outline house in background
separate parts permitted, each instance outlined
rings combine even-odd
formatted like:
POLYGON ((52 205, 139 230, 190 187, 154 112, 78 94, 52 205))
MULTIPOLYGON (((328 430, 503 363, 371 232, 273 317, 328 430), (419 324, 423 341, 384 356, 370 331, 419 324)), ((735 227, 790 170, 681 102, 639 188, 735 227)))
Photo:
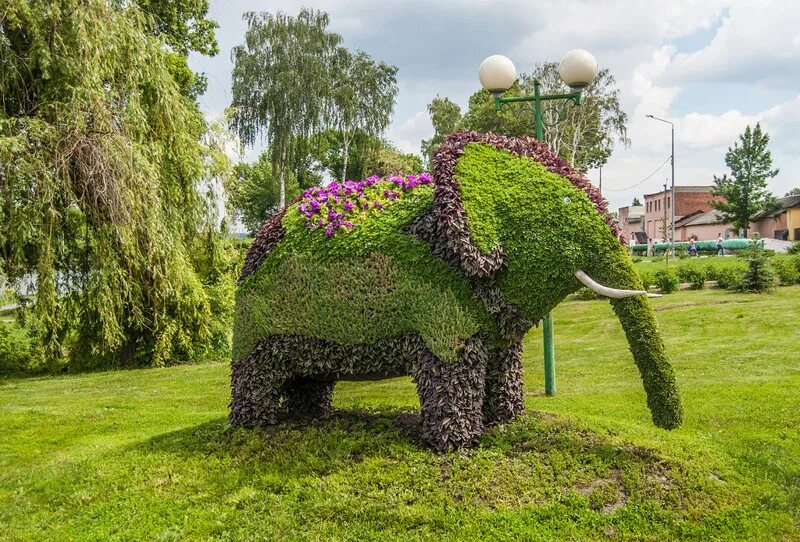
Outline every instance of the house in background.
POLYGON ((750 227, 752 232, 758 232, 762 238, 771 238, 792 241, 796 241, 800 240, 800 196, 789 196, 778 199, 779 207, 773 211, 764 211, 755 215, 755 222, 751 223, 750 227))
MULTIPOLYGON (((659 240, 665 238, 664 228, 666 224, 666 237, 670 236, 672 205, 672 192, 668 189, 656 193, 644 195, 645 204, 644 231, 650 239, 659 240)), ((676 231, 675 236, 677 241, 685 240, 679 235, 677 221, 696 212, 706 213, 713 210, 712 202, 722 200, 722 198, 712 195, 713 186, 695 186, 675 186, 675 209, 676 231)))
POLYGON ((721 213, 715 210, 711 210, 706 212, 700 211, 696 211, 683 216, 681 219, 676 219, 675 228, 675 236, 678 241, 687 241, 693 237, 699 240, 715 240, 720 234, 724 238, 736 237, 737 233, 732 224, 725 224, 720 222, 721 213))
POLYGON ((630 239, 632 234, 644 231, 644 206, 640 205, 636 206, 631 205, 619 208, 618 211, 618 219, 621 233, 625 238, 626 240, 630 239))
MULTIPOLYGON (((712 194, 713 186, 675 186, 675 241, 687 241, 693 237, 702 240, 714 240, 721 234, 724 238, 737 237, 739 232, 729 223, 720 223, 720 213, 713 208, 713 202, 725 200, 712 194)), ((670 235, 672 204, 672 196, 671 189, 651 194, 644 194, 644 206, 628 206, 619 208, 619 221, 621 230, 627 240, 631 235, 636 233, 642 243, 649 239, 658 242, 670 235)), ((778 198, 779 207, 775 210, 758 213, 750 227, 748 236, 757 231, 761 238, 794 241, 800 240, 800 195, 778 198)))

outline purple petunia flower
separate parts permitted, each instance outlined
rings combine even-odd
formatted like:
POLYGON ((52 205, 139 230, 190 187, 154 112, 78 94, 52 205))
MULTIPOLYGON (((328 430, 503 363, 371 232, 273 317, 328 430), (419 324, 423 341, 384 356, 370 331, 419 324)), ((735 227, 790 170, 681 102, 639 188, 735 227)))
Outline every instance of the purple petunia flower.
POLYGON ((313 187, 305 190, 297 207, 298 211, 308 220, 317 214, 318 220, 309 220, 304 225, 310 229, 319 228, 324 229, 326 237, 331 237, 341 228, 353 229, 355 225, 352 221, 343 219, 346 214, 373 209, 380 211, 385 208, 384 204, 376 200, 370 201, 369 197, 378 192, 391 201, 397 200, 405 193, 415 189, 421 185, 432 183, 432 177, 427 173, 405 175, 395 174, 382 178, 376 175, 372 175, 358 182, 349 179, 342 182, 331 182, 325 187, 313 187), (371 186, 378 190, 368 190, 371 186))

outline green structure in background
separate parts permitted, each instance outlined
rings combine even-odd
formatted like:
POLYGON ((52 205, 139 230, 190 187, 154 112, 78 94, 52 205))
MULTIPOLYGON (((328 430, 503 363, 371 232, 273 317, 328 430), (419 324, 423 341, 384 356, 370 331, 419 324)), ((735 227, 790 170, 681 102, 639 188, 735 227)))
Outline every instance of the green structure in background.
MULTIPOLYGON (((569 93, 545 95, 541 94, 541 82, 534 80, 534 96, 502 97, 501 93, 509 89, 517 78, 516 70, 510 59, 501 55, 493 55, 484 60, 479 69, 479 78, 484 88, 493 94, 497 111, 501 110, 504 104, 520 102, 533 102, 533 108, 537 141, 543 141, 543 127, 544 123, 542 101, 560 101, 573 102, 577 107, 581 102, 582 91, 597 75, 597 62, 591 54, 584 50, 578 49, 566 53, 559 64, 559 73, 563 81, 573 90, 569 93)), ((556 394, 555 349, 554 342, 553 317, 550 311, 543 320, 544 369, 546 394, 551 396, 556 394)))
MULTIPOLYGON (((740 238, 734 239, 727 239, 723 241, 722 248, 726 251, 733 252, 746 249, 754 243, 754 239, 740 238)), ((674 247, 671 243, 653 243, 652 247, 654 254, 662 254, 666 251, 674 248, 675 250, 687 250, 689 246, 689 242, 681 242, 674 243, 674 247)), ((699 252, 703 252, 712 254, 716 254, 718 250, 716 240, 702 240, 696 242, 696 246, 699 252)), ((629 247, 632 252, 636 255, 647 255, 648 244, 634 244, 629 247)), ((763 246, 765 242, 762 240, 758 242, 763 246)))

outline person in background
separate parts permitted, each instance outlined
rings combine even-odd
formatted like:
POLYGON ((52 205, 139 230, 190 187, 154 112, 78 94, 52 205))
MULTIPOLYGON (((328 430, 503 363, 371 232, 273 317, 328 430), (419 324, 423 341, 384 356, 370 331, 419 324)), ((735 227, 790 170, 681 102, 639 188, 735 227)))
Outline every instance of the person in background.
POLYGON ((688 255, 690 256, 694 255, 699 257, 699 253, 698 251, 695 237, 691 237, 688 249, 688 255))
POLYGON ((718 236, 717 243, 716 241, 717 255, 723 256, 724 255, 723 244, 723 238, 721 233, 719 233, 718 236))

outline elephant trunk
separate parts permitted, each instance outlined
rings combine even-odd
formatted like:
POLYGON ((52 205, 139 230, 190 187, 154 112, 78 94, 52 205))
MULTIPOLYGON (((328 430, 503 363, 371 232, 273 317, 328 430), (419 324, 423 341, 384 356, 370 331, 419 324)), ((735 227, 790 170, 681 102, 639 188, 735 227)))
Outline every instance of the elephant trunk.
MULTIPOLYGON (((610 299, 611 304, 625 331, 630 348, 642 379, 653 421, 656 426, 667 429, 678 428, 682 423, 683 415, 681 403, 673 371, 667 357, 663 341, 656 322, 654 312, 645 295, 636 295, 622 298, 610 299)), ((591 275, 602 283, 617 288, 631 290, 643 290, 642 282, 629 257, 620 246, 616 254, 610 255, 611 265, 600 264, 592 269, 591 275)))

